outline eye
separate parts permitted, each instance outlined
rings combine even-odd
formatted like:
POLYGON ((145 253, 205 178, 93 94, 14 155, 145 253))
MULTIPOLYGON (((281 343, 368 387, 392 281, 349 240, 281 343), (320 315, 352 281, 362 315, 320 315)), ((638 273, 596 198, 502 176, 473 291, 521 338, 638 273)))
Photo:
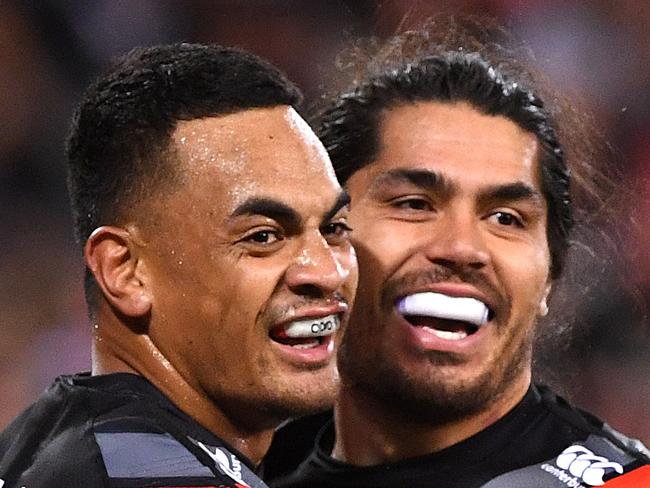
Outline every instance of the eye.
POLYGON ((391 202, 392 206, 400 209, 422 211, 429 211, 434 210, 429 200, 425 198, 421 197, 405 197, 403 198, 397 199, 391 202))
POLYGON ((498 211, 491 214, 488 218, 503 226, 507 226, 524 227, 524 224, 522 218, 515 214, 510 212, 502 211, 498 211))
POLYGON ((247 235, 242 240, 243 242, 247 242, 259 245, 267 246, 283 240, 283 238, 279 232, 271 230, 260 230, 247 235))
POLYGON ((349 234, 352 230, 345 221, 340 221, 338 222, 333 222, 326 224, 321 228, 321 232, 324 237, 331 243, 337 243, 341 241, 349 239, 349 234))

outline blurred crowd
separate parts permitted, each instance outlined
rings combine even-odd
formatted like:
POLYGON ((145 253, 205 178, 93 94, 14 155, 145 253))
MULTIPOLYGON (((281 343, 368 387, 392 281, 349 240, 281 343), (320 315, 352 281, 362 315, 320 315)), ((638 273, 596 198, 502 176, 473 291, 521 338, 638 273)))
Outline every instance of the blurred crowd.
POLYGON ((580 95, 610 145, 613 158, 625 180, 624 191, 637 193, 633 204, 603 232, 612 233, 613 249, 576 245, 596 265, 578 267, 584 286, 561 299, 576 311, 576 332, 546 359, 555 366, 566 390, 577 404, 607 419, 613 426, 650 444, 650 334, 646 321, 650 292, 650 211, 650 28, 650 3, 634 0, 567 1, 563 0, 333 0, 314 2, 295 0, 103 0, 84 1, 60 0, 7 1, 0 1, 0 223, 0 429, 43 390, 56 375, 90 369, 91 327, 87 320, 82 289, 83 266, 79 247, 74 242, 66 191, 63 146, 70 117, 85 85, 114 57, 135 46, 182 41, 236 45, 257 53, 283 69, 305 92, 308 105, 314 102, 334 70, 336 54, 354 37, 372 34, 384 36, 394 33, 405 19, 413 21, 446 10, 494 15, 530 47, 540 68, 562 89, 580 95))

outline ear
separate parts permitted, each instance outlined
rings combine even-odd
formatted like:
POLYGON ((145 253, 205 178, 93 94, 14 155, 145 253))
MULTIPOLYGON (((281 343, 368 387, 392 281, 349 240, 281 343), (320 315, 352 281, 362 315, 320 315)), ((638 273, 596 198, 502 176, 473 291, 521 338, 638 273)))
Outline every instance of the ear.
POLYGON ((539 309, 538 313, 541 318, 547 315, 549 311, 548 303, 548 299, 551 291, 552 286, 549 281, 546 286, 545 290, 539 305, 539 309))
POLYGON ((142 317, 150 312, 152 300, 144 279, 141 262, 139 262, 135 244, 129 232, 121 228, 109 226, 103 226, 96 229, 87 240, 84 249, 85 263, 92 273, 106 300, 115 308, 128 317, 142 317))

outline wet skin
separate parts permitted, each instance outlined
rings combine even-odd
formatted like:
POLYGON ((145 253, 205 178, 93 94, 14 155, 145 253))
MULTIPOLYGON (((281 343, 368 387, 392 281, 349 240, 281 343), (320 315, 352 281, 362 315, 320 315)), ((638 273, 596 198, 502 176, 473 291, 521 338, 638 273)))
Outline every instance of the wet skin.
POLYGON ((179 122, 173 136, 171 157, 177 158, 179 179, 146 206, 146 219, 125 224, 137 264, 138 300, 146 304, 126 311, 148 321, 145 334, 134 341, 141 341, 140 351, 124 344, 106 327, 100 327, 96 373, 108 370, 131 370, 146 376, 185 411, 256 461, 264 453, 275 425, 286 418, 324 408, 332 403, 338 380, 334 359, 334 338, 321 339, 312 347, 294 347, 274 340, 271 333, 295 320, 333 315, 346 319, 356 285, 356 261, 347 226, 347 195, 341 190, 321 143, 291 107, 280 107, 249 110, 223 116, 179 122))

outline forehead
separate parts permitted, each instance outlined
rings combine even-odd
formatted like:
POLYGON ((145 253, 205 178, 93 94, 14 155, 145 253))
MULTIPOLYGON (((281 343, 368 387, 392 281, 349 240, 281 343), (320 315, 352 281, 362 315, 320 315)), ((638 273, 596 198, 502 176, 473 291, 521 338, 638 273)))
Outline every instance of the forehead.
POLYGON ((297 197, 298 190, 315 189, 311 194, 318 195, 319 190, 329 200, 328 192, 337 192, 339 187, 327 154, 321 143, 303 119, 290 106, 252 109, 226 115, 179 122, 172 138, 182 172, 194 195, 202 189, 209 191, 212 201, 232 209, 250 197, 282 197, 282 201, 297 197))
POLYGON ((534 135, 522 129, 507 117, 482 114, 468 104, 460 103, 419 102, 389 109, 384 112, 380 124, 380 148, 376 160, 367 167, 370 173, 376 174, 398 167, 414 167, 443 173, 449 177, 476 185, 492 183, 497 184, 507 181, 517 181, 536 183, 538 179, 538 141, 534 135))

